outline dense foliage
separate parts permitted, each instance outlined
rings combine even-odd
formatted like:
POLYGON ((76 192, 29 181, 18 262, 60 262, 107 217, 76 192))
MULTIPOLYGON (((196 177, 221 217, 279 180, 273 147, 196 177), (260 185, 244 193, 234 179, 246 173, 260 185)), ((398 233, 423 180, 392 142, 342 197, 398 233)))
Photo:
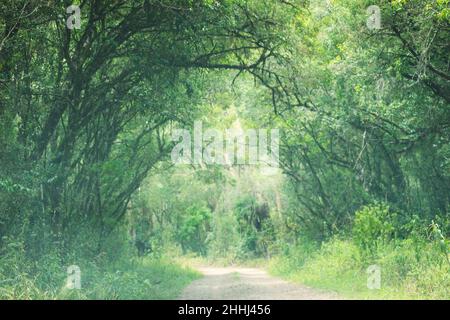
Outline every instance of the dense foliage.
MULTIPOLYGON (((0 7, 0 287, 7 285, 0 298, 37 298, 41 292, 52 292, 44 297, 55 297, 64 282, 66 267, 75 263, 95 275, 120 265, 121 261, 140 261, 132 266, 124 262, 123 267, 136 272, 130 283, 136 280, 148 258, 191 253, 234 261, 258 257, 286 256, 289 271, 304 266, 314 271, 316 262, 331 256, 330 251, 360 271, 375 262, 391 271, 390 286, 409 278, 421 293, 431 292, 433 297, 448 296, 449 248, 450 218, 450 12, 448 0, 375 0, 381 11, 381 29, 368 29, 366 8, 374 2, 362 0, 307 1, 299 0, 209 0, 73 1, 81 10, 81 29, 71 29, 66 26, 68 1, 4 0, 0 7), (175 167, 169 156, 175 143, 171 138, 173 128, 185 128, 192 132, 195 119, 212 128, 280 128, 279 173, 265 176, 258 167, 196 164, 175 167), (35 293, 23 294, 29 288, 37 288, 35 293), (307 260, 310 253, 319 260, 307 260)), ((82 297, 146 297, 135 292, 116 295, 107 291, 82 297)), ((99 281, 101 288, 128 279, 120 276, 99 281)), ((92 293, 98 284, 87 282, 92 293)), ((195 276, 188 272, 180 283, 195 276)), ((148 268, 160 268, 156 262, 148 268)))

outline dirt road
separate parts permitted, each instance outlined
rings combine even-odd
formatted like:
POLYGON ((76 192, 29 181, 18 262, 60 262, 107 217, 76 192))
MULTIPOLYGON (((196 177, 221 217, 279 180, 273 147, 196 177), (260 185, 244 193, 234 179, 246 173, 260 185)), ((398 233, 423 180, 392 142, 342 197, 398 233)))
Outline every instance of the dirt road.
POLYGON ((324 292, 301 285, 288 282, 271 276, 261 269, 253 268, 231 267, 222 268, 220 267, 199 267, 198 269, 204 276, 204 277, 191 283, 182 293, 179 299, 209 300, 213 299, 222 300, 242 300, 246 299, 265 300, 279 300, 283 299, 290 300, 320 300, 339 299, 336 294, 328 292, 324 292))

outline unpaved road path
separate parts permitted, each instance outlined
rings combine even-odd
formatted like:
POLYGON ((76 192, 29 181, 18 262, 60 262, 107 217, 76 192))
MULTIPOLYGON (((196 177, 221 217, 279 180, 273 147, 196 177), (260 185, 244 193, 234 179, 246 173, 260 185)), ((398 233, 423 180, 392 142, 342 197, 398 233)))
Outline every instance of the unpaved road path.
POLYGON ((301 285, 292 283, 270 276, 263 270, 256 268, 228 267, 199 267, 198 269, 205 277, 194 281, 183 291, 179 299, 186 300, 190 299, 195 300, 254 300, 321 300, 340 299, 337 295, 331 292, 324 292, 301 285))

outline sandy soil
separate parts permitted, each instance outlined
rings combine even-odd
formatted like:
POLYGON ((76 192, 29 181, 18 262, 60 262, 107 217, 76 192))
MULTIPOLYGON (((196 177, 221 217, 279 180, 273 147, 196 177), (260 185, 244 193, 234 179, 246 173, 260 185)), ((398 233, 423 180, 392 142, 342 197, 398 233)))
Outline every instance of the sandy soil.
POLYGON ((329 300, 340 299, 337 295, 331 292, 324 292, 301 285, 292 283, 270 276, 263 270, 255 268, 229 267, 199 267, 198 270, 205 276, 193 282, 183 291, 179 299, 208 300, 214 299, 221 300, 242 300, 246 299, 265 300, 329 300))

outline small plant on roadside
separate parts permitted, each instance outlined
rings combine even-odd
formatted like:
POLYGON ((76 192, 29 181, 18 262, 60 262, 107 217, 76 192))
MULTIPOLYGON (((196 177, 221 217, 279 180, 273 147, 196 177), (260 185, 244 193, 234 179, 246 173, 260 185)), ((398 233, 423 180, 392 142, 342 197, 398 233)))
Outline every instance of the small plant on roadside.
POLYGON ((359 247, 364 258, 368 259, 375 258, 377 253, 377 248, 390 240, 394 237, 396 216, 396 213, 390 211, 389 207, 381 203, 363 207, 362 209, 356 212, 353 228, 353 239, 356 245, 359 247))

